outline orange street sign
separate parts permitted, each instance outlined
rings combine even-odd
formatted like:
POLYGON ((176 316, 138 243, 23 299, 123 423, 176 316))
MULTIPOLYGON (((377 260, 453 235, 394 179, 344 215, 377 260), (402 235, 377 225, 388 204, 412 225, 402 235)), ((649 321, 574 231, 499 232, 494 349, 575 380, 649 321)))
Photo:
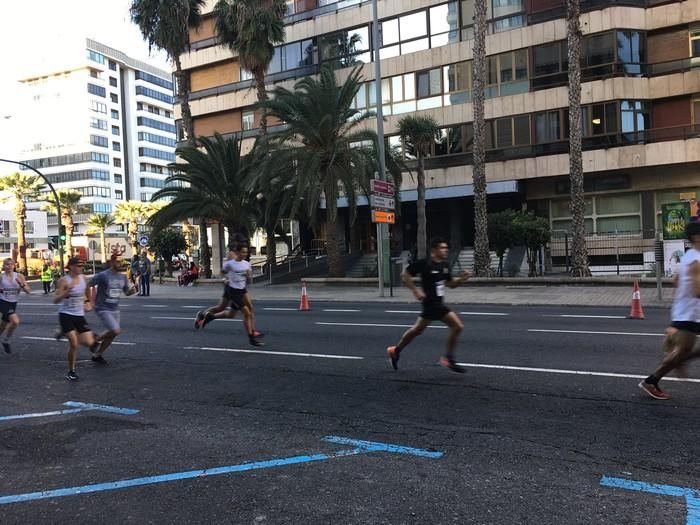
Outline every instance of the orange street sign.
POLYGON ((378 223, 395 224, 395 213, 376 210, 372 210, 372 220, 374 223, 378 223))

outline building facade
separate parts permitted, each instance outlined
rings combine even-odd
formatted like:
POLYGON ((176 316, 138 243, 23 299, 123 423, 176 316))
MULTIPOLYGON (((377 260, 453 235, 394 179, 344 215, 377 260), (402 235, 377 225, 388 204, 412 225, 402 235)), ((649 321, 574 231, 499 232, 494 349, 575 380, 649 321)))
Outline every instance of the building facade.
MULTIPOLYGON (((28 127, 26 146, 23 153, 26 162, 42 172, 57 189, 74 189, 82 194, 81 204, 86 211, 74 218, 78 237, 86 231, 85 221, 92 213, 111 213, 118 202, 128 200, 149 201, 154 192, 163 187, 168 173, 167 165, 175 159, 175 130, 173 110, 173 85, 170 73, 133 59, 121 52, 87 38, 74 57, 66 57, 66 68, 22 78, 29 107, 28 121, 37 123, 28 127)), ((49 216, 50 235, 56 235, 57 217, 49 216)), ((117 225, 110 229, 111 234, 123 231, 123 226, 117 225)))
MULTIPOLYGON (((43 253, 49 249, 49 238, 47 220, 47 213, 34 210, 28 210, 25 225, 25 235, 27 243, 27 254, 28 258, 38 260, 43 259, 43 253)), ((13 210, 7 207, 0 207, 0 259, 12 257, 16 254, 18 240, 17 235, 15 214, 13 210)))
MULTIPOLYGON (((582 82, 583 160, 586 182, 586 223, 594 259, 596 242, 605 250, 606 235, 625 231, 637 240, 628 261, 639 260, 651 247, 660 225, 661 206, 693 193, 700 198, 700 0, 673 2, 654 0, 582 0, 582 82)), ((331 64, 344 79, 351 67, 362 63, 365 82, 355 101, 358 110, 376 108, 372 51, 379 45, 382 62, 381 92, 388 143, 401 148, 408 161, 413 157, 397 137, 397 123, 403 114, 432 115, 442 127, 426 165, 428 235, 442 235, 459 247, 473 243, 472 130, 471 80, 474 0, 379 0, 380 42, 372 42, 372 2, 349 1, 289 0, 285 44, 278 47, 268 74, 268 83, 291 88, 297 78, 318 72, 322 64, 331 64)), ((563 237, 571 225, 568 206, 568 112, 565 2, 561 0, 488 0, 486 115, 487 121, 487 175, 490 211, 528 208, 548 218, 556 238, 563 237)), ((191 31, 192 51, 181 58, 192 83, 191 105, 196 135, 239 133, 252 138, 258 125, 249 73, 240 68, 236 57, 217 43, 209 1, 202 26, 191 31)), ((415 182, 407 176, 402 190, 404 249, 415 246, 415 182)), ((348 228, 348 247, 371 247, 372 226, 366 206, 354 228, 348 228)), ((563 263, 563 241, 552 243, 554 262, 563 263)))

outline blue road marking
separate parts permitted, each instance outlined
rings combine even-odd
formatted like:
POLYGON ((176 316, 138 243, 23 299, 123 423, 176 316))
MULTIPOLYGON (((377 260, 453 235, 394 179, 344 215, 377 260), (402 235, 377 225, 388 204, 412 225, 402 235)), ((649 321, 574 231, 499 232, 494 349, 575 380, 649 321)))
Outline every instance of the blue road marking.
POLYGON ((442 456, 442 452, 437 452, 391 444, 356 440, 334 436, 327 436, 325 440, 334 443, 343 443, 358 444, 356 448, 334 452, 309 455, 304 455, 219 467, 121 480, 110 482, 5 496, 0 497, 0 505, 84 494, 139 486, 156 484, 187 479, 206 477, 313 462, 325 461, 330 459, 379 452, 385 452, 414 455, 419 457, 438 458, 442 456))
POLYGON ((113 407, 111 406, 77 402, 73 401, 69 401, 62 404, 72 408, 61 410, 38 413, 31 413, 16 415, 4 416, 0 416, 0 421, 16 420, 21 419, 35 418, 62 415, 73 414, 85 411, 98 411, 126 415, 133 415, 139 413, 139 410, 133 409, 113 407))
POLYGON ((600 482, 602 486, 661 495, 677 497, 683 497, 686 499, 687 513, 686 525, 700 525, 700 491, 690 488, 636 481, 613 477, 603 476, 600 482))

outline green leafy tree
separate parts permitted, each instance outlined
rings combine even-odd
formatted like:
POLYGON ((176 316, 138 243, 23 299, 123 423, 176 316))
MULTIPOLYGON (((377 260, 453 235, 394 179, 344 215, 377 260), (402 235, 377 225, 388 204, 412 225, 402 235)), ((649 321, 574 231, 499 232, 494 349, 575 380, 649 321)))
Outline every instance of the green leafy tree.
POLYGON ((150 236, 149 247, 158 257, 164 260, 168 275, 172 277, 172 258, 184 252, 187 246, 185 237, 180 229, 173 228, 155 229, 150 236))
POLYGON ((488 236, 490 243, 490 249, 496 252, 499 262, 498 273, 500 277, 503 277, 504 263, 503 259, 506 251, 516 245, 523 244, 516 221, 518 213, 510 208, 501 212, 489 214, 488 219, 488 236))
MULTIPOLYGON (((58 190, 57 193, 61 211, 61 215, 60 220, 66 231, 65 252, 69 257, 73 255, 73 250, 72 239, 74 227, 74 217, 81 213, 86 213, 89 208, 85 205, 81 205, 82 196, 80 192, 73 190, 58 190)), ((46 212, 57 215, 57 207, 52 195, 50 195, 49 199, 42 208, 46 212)))
POLYGON ((155 206, 151 203, 146 203, 132 200, 119 202, 115 208, 114 213, 114 219, 115 223, 127 226, 128 240, 132 247, 134 254, 139 254, 139 249, 138 237, 139 231, 139 226, 146 224, 148 220, 162 205, 155 206))
POLYGON ((429 155, 432 146, 439 138, 439 125, 432 116, 415 116, 409 115, 401 118, 398 123, 398 130, 406 148, 415 154, 417 161, 417 191, 418 195, 417 206, 417 254, 419 260, 427 257, 427 228, 426 205, 425 168, 425 157, 429 155))
MULTIPOLYGON (((218 0, 214 8, 217 32, 221 43, 238 55, 241 67, 251 72, 260 103, 266 101, 268 97, 265 85, 265 74, 273 58, 275 46, 284 42, 285 38, 284 17, 287 9, 285 0, 218 0)), ((267 113, 263 105, 260 118, 260 132, 264 137, 267 132, 267 113)))
POLYGON ((367 164, 373 162, 372 148, 362 144, 376 144, 376 133, 365 128, 364 123, 373 114, 353 109, 353 101, 361 85, 359 68, 354 69, 343 84, 339 84, 332 69, 324 65, 318 78, 305 77, 297 82, 292 91, 282 87, 274 88, 271 99, 264 103, 271 115, 286 123, 286 129, 270 138, 269 162, 277 162, 282 166, 292 166, 285 198, 291 201, 292 216, 301 210, 309 219, 311 226, 315 227, 321 199, 326 199, 326 231, 329 272, 330 276, 344 276, 342 255, 342 226, 338 221, 337 201, 341 194, 347 198, 350 223, 354 223, 357 213, 357 194, 368 193, 369 184, 367 164))
POLYGON ((98 233, 100 236, 101 258, 102 263, 106 263, 107 259, 106 236, 106 230, 115 224, 115 220, 111 214, 106 214, 96 213, 89 217, 87 223, 88 228, 87 233, 98 233))
POLYGON ((521 243, 527 247, 527 255, 530 277, 536 277, 538 273, 537 264, 538 254, 541 248, 547 244, 551 238, 551 233, 548 219, 536 216, 533 212, 521 211, 515 217, 513 224, 517 230, 517 234, 521 239, 521 243))
MULTIPOLYGON (((32 175, 25 175, 17 172, 0 178, 0 191, 7 195, 2 201, 12 201, 14 205, 14 213, 18 240, 17 245, 19 261, 18 268, 19 271, 26 274, 28 270, 26 251, 27 247, 26 234, 27 202, 37 197, 44 186, 43 182, 38 176, 32 175)), ((9 237, 9 231, 5 234, 9 237)))

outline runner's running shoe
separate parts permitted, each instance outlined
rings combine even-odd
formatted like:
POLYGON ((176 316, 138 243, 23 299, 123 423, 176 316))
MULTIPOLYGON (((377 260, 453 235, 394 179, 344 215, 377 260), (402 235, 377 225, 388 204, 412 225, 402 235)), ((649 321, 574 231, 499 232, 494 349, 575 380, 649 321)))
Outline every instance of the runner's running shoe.
POLYGON ((462 374, 466 372, 466 369, 462 367, 455 362, 453 358, 452 358, 446 356, 441 358, 439 364, 444 367, 453 372, 462 374))
POLYGON ((201 323, 200 328, 203 328, 209 323, 216 319, 214 315, 207 313, 206 316, 205 314, 201 323))
POLYGON ((641 381, 638 386, 644 391, 651 397, 658 400, 667 400, 671 397, 660 389, 659 389, 657 385, 651 384, 645 381, 641 381))
POLYGON ((203 312, 202 311, 198 311, 196 315, 194 324, 195 328, 196 329, 202 328, 201 327, 205 317, 203 312))
POLYGON ((387 353, 389 357, 392 366, 394 370, 397 370, 398 368, 397 364, 399 360, 400 356, 399 352, 396 351, 396 347, 395 346, 391 346, 387 348, 387 353))
POLYGON ((69 381, 76 381, 79 379, 75 371, 71 370, 71 372, 70 370, 66 376, 66 379, 69 381))
POLYGON ((107 365, 108 363, 104 358, 103 356, 99 355, 92 357, 92 361, 96 363, 97 364, 103 365, 107 365))
POLYGON ((258 347, 262 347, 266 345, 261 341, 259 341, 256 337, 252 336, 249 337, 249 343, 252 345, 250 346, 258 347))
POLYGON ((12 352, 9 342, 6 341, 1 343, 4 349, 5 353, 9 354, 13 353, 12 352))
POLYGON ((256 329, 253 333, 253 337, 258 338, 264 337, 265 335, 264 333, 260 332, 257 330, 256 329))

